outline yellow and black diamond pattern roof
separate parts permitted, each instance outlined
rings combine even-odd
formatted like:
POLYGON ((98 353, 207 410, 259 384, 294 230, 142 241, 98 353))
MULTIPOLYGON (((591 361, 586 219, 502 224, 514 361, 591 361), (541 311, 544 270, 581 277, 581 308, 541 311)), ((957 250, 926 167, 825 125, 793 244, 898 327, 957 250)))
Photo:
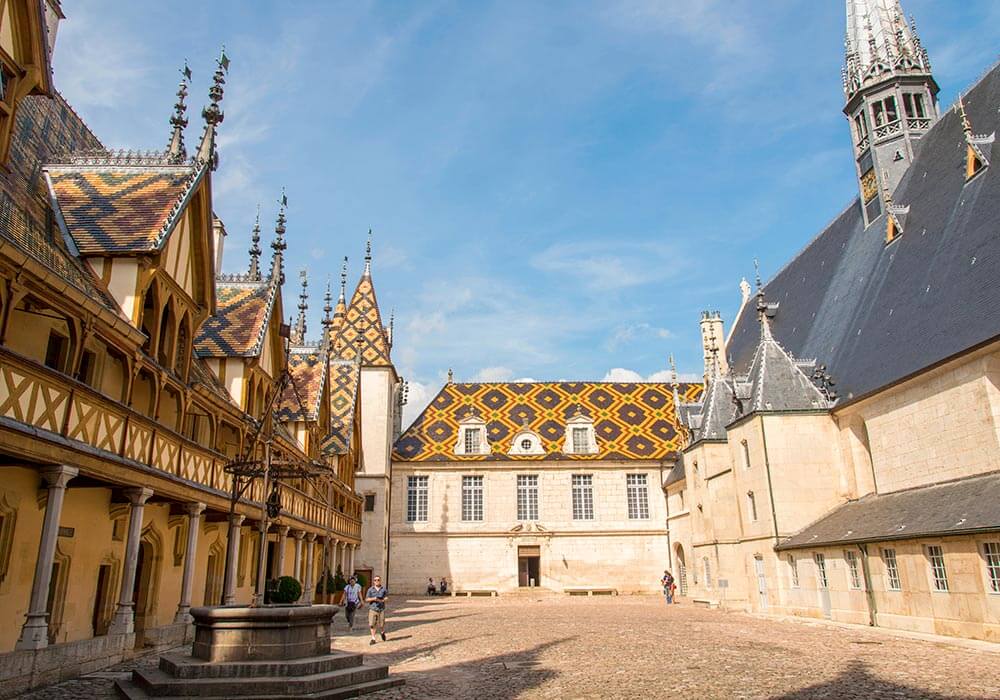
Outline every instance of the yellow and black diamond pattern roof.
POLYGON ((199 330, 195 345, 197 355, 204 357, 219 357, 254 356, 259 353, 278 287, 267 280, 259 283, 216 283, 216 313, 205 321, 199 330))
POLYGON ((330 367, 330 403, 331 423, 330 432, 323 442, 323 451, 330 454, 346 454, 350 449, 354 426, 355 406, 358 395, 360 368, 356 361, 333 360, 330 367))
POLYGON ((82 254, 135 253, 154 251, 159 248, 173 224, 173 219, 181 209, 180 204, 197 180, 198 171, 192 165, 176 166, 127 167, 109 164, 98 167, 87 165, 52 165, 47 168, 52 195, 67 231, 82 254))
MULTIPOLYGON (((671 384, 661 383, 538 382, 534 383, 448 383, 394 445, 393 459, 401 461, 457 461, 567 459, 602 460, 654 460, 663 458, 683 447, 671 384), (456 456, 453 451, 458 438, 459 422, 471 411, 484 420, 492 453, 488 455, 456 456), (593 421, 598 450, 595 454, 575 455, 562 453, 567 422, 578 410, 593 421), (525 425, 540 437, 545 456, 512 456, 507 455, 515 436, 525 425)), ((685 402, 698 400, 703 388, 701 384, 683 383, 679 385, 680 399, 685 402)))
POLYGON ((390 357, 390 346, 383 325, 372 281, 369 274, 364 274, 359 282, 345 314, 335 345, 339 356, 348 360, 354 359, 360 350, 363 365, 370 366, 388 366, 392 364, 390 357))

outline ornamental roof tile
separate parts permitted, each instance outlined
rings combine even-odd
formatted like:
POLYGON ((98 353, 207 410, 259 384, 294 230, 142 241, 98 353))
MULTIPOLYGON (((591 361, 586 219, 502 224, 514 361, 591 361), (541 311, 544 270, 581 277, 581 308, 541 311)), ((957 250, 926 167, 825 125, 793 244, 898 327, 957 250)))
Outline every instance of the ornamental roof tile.
POLYGON ((360 374, 360 367, 356 361, 339 359, 331 361, 330 372, 330 403, 331 423, 330 432, 324 440, 322 448, 326 454, 345 454, 350 451, 354 429, 355 408, 358 398, 360 374))
POLYGON ((203 170, 191 165, 131 165, 128 157, 101 156, 94 159, 81 159, 79 164, 46 166, 50 191, 66 230, 82 254, 139 253, 157 250, 163 243, 172 228, 186 198, 200 180, 203 170))
POLYGON ((288 368, 291 378, 282 393, 279 403, 278 416, 281 421, 314 421, 318 419, 321 399, 325 382, 326 353, 317 347, 294 347, 289 350, 288 368))
POLYGON ((363 364, 369 366, 391 366, 390 352, 391 348, 383 324, 370 274, 364 274, 360 280, 344 316, 335 344, 338 349, 338 354, 348 361, 355 358, 360 349, 363 364))
POLYGON ((232 357, 236 356, 251 357, 259 354, 277 294, 278 286, 269 280, 259 282, 244 282, 228 283, 220 282, 216 284, 216 313, 202 324, 195 345, 197 355, 204 357, 232 357))
MULTIPOLYGON (((535 383, 450 383, 445 385, 431 403, 395 443, 393 459, 400 461, 455 461, 568 459, 581 460, 659 460, 682 448, 683 442, 670 383, 539 382, 535 383), (485 422, 491 455, 456 456, 453 451, 458 438, 459 422, 471 411, 485 422), (579 411, 593 421, 598 450, 592 454, 564 454, 562 450, 567 422, 579 411), (541 439, 544 455, 508 456, 513 438, 525 425, 541 439)), ((679 385, 680 398, 689 402, 697 401, 702 391, 702 384, 684 383, 679 385)))

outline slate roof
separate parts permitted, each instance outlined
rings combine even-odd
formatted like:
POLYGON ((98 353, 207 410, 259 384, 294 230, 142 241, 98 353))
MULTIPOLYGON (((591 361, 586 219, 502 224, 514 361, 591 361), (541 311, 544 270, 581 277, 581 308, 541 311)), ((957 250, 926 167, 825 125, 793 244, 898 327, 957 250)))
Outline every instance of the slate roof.
MULTIPOLYGON (((1000 146, 989 144, 991 165, 967 183, 965 176, 966 144, 959 115, 953 109, 946 112, 920 141, 917 156, 892 196, 896 206, 909 207, 902 236, 886 246, 884 214, 865 230, 860 203, 857 199, 764 286, 766 300, 780 304, 771 326, 774 337, 795 357, 813 358, 826 366, 843 401, 867 395, 944 360, 1000 336, 1000 286, 997 282, 1000 254, 1000 146)), ((1000 64, 992 69, 965 96, 965 108, 975 132, 989 134, 1000 127, 1000 64)), ((755 314, 742 314, 726 347, 736 373, 748 370, 758 344, 759 328, 755 314)))
POLYGON ((749 383, 749 396, 747 401, 742 401, 741 378, 736 378, 737 399, 741 399, 742 413, 770 411, 789 411, 829 408, 829 403, 807 373, 815 367, 815 361, 793 359, 775 339, 770 331, 770 322, 766 319, 760 324, 761 336, 746 379, 749 383))
POLYGON ((216 282, 216 313, 202 324, 195 342, 195 348, 198 355, 204 357, 253 357, 260 353, 267 326, 279 288, 271 281, 216 282))
POLYGON ((294 347, 289 350, 288 368, 291 375, 291 383, 286 386, 279 401, 278 418, 283 421, 318 420, 320 403, 325 383, 326 373, 326 354, 320 347, 294 347))
POLYGON ((725 427, 736 418, 736 406, 733 400, 734 389, 731 377, 715 373, 715 377, 710 377, 706 388, 699 401, 692 403, 682 403, 679 412, 682 422, 691 432, 691 444, 703 440, 726 440, 725 427))
POLYGON ((366 272, 361 278, 344 315, 343 321, 334 343, 339 355, 344 359, 351 360, 355 358, 360 348, 363 364, 367 366, 391 366, 390 353, 391 349, 382 320, 370 274, 366 272))
MULTIPOLYGON (((665 458, 682 447, 682 436, 679 432, 671 385, 662 383, 538 382, 534 383, 448 383, 395 443, 393 459, 401 461, 465 461, 562 459, 585 460, 656 460, 665 458), (484 420, 492 455, 456 456, 453 451, 458 437, 459 423, 471 409, 484 420), (598 450, 595 454, 582 455, 561 453, 567 422, 579 410, 593 421, 598 450), (515 436, 526 424, 540 439, 545 455, 511 456, 507 454, 515 436)), ((679 384, 680 395, 689 402, 697 399, 702 390, 702 384, 679 384)))
POLYGON ((330 401, 331 424, 330 431, 324 440, 322 446, 323 452, 329 454, 345 454, 350 451, 354 429, 355 407, 359 397, 360 383, 360 365, 354 360, 335 359, 330 362, 330 401))
POLYGON ((159 249, 172 229, 185 199, 199 182, 204 169, 191 165, 130 165, 130 156, 107 154, 90 158, 81 157, 78 164, 46 166, 51 195, 66 230, 82 254, 124 254, 150 252, 159 249))
POLYGON ((1000 531, 1000 471, 994 473, 879 495, 870 495, 843 505, 775 547, 779 550, 832 545, 966 534, 987 531, 1000 531))

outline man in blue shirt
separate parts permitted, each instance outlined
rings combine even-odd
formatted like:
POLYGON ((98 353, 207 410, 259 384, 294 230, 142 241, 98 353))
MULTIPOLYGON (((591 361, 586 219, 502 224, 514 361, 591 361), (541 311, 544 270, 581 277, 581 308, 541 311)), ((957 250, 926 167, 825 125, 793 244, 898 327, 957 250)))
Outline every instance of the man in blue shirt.
POLYGON ((371 636, 370 645, 376 644, 376 628, 379 631, 382 641, 386 641, 385 628, 385 605, 387 594, 386 588, 382 586, 380 576, 374 576, 372 585, 366 593, 365 600, 369 605, 369 611, 368 616, 371 636))

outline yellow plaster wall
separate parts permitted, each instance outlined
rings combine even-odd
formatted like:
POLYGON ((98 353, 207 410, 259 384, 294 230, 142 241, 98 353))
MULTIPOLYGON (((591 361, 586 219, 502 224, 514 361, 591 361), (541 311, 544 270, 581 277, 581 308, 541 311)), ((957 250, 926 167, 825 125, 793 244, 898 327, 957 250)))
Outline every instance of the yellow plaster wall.
POLYGON ((130 258, 116 258, 107 262, 111 265, 110 277, 107 288, 122 310, 125 316, 135 324, 138 320, 137 297, 136 290, 137 286, 138 266, 137 260, 130 258))

